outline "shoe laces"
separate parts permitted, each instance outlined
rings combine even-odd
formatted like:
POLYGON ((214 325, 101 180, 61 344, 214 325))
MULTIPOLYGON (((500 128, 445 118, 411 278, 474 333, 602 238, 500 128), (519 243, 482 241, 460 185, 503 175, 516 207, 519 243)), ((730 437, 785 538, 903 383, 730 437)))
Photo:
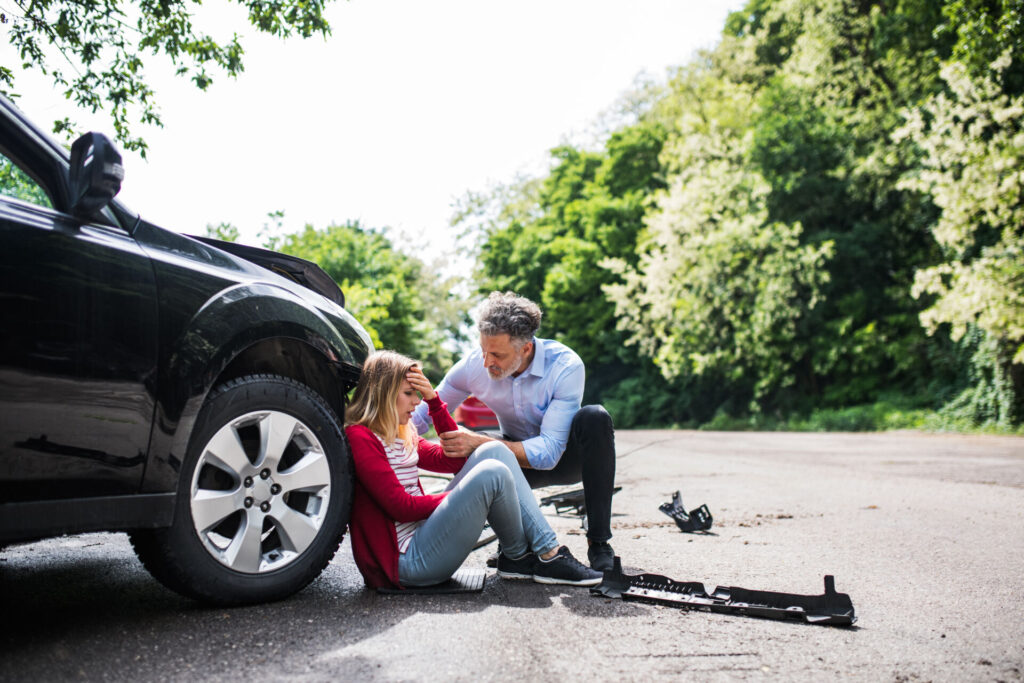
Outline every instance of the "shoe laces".
POLYGON ((564 561, 570 566, 577 568, 587 569, 586 565, 581 562, 566 549, 566 553, 559 553, 553 560, 561 558, 564 561))

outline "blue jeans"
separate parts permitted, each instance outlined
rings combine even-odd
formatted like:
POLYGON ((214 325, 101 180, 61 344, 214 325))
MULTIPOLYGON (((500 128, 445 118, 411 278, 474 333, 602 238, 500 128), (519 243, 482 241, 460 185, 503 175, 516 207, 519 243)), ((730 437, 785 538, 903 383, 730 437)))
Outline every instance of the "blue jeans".
POLYGON ((453 575, 474 547, 486 520, 498 536, 503 552, 510 557, 516 558, 531 550, 542 554, 558 546, 557 539, 540 510, 535 498, 513 454, 504 444, 492 442, 478 448, 467 460, 466 464, 446 489, 450 493, 414 534, 406 550, 399 558, 399 581, 404 586, 422 586, 440 583, 453 575))

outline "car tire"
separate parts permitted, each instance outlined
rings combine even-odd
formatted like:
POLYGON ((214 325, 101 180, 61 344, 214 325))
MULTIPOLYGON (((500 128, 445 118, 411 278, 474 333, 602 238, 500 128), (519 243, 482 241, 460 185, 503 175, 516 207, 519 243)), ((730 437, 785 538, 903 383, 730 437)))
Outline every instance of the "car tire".
POLYGON ((320 574, 337 552, 350 516, 353 483, 350 454, 337 417, 318 394, 299 382, 275 375, 251 375, 229 381, 212 391, 198 417, 182 467, 172 526, 162 529, 132 531, 129 538, 144 567, 161 583, 179 593, 211 604, 234 605, 280 600, 302 589, 320 574))

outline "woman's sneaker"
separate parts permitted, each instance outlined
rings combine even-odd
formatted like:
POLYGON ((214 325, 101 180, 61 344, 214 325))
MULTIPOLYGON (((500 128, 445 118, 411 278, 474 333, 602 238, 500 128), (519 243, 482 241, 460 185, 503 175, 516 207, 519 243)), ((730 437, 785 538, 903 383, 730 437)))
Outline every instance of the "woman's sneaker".
POLYGON ((534 570, 537 560, 536 556, 533 552, 528 552, 520 558, 516 559, 511 559, 503 553, 499 553, 496 563, 498 577, 509 579, 530 579, 534 578, 534 570))
POLYGON ((580 586, 593 586, 599 584, 603 579, 603 574, 585 566, 576 559, 565 546, 561 546, 555 556, 550 560, 546 561, 537 556, 533 571, 533 580, 538 583, 549 584, 560 584, 580 586))

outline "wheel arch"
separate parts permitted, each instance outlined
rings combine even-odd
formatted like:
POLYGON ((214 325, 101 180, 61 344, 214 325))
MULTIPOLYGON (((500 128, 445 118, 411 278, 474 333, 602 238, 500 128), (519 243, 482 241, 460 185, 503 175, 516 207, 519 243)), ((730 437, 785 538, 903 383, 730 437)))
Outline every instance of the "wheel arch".
POLYGON ((300 381, 318 393, 333 410, 341 425, 346 395, 357 379, 365 354, 354 341, 360 338, 341 318, 332 320, 288 290, 262 282, 231 287, 209 300, 191 320, 167 353, 162 353, 157 414, 150 446, 151 455, 144 478, 143 490, 147 492, 173 491, 177 487, 180 468, 199 412, 212 390, 227 381, 249 374, 276 374, 300 381))
POLYGON ((328 404, 341 425, 343 421, 347 393, 338 376, 334 365, 323 353, 304 341, 287 337, 274 337, 261 340, 247 347, 237 354, 220 373, 213 382, 210 389, 221 385, 228 381, 250 374, 268 374, 284 376, 302 383, 320 395, 328 404))

